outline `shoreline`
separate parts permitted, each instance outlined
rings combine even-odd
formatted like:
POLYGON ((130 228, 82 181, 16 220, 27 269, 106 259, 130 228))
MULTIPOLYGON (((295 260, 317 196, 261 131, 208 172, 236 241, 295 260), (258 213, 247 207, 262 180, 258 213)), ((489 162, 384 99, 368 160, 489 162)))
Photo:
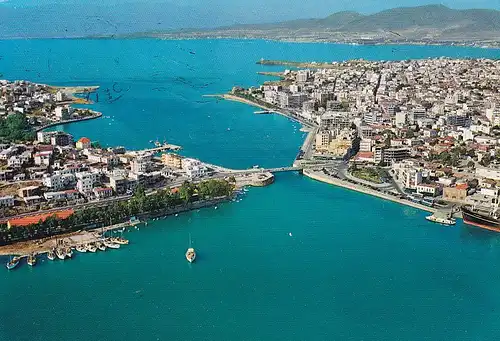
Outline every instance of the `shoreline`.
POLYGON ((353 184, 337 179, 319 174, 313 171, 305 169, 302 173, 307 177, 320 182, 325 183, 350 190, 369 195, 382 199, 418 209, 432 213, 434 213, 439 210, 434 208, 419 204, 406 200, 400 199, 396 197, 389 195, 357 185, 353 184))
POLYGON ((35 132, 39 132, 49 128, 61 125, 69 124, 84 121, 96 119, 101 117, 104 115, 100 112, 92 111, 94 114, 91 116, 84 117, 67 120, 56 122, 50 123, 41 127, 39 127, 34 130, 35 132))

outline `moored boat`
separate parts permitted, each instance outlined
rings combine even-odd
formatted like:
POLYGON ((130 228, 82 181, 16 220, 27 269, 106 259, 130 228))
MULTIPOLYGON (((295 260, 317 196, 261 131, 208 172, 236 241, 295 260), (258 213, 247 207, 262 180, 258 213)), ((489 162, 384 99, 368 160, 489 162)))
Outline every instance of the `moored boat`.
POLYGON ((57 248, 55 252, 58 259, 59 258, 60 260, 64 260, 66 257, 66 253, 64 248, 57 248))
POLYGON ((431 216, 427 216, 426 219, 432 222, 441 224, 446 225, 455 225, 456 223, 455 219, 451 218, 435 217, 437 216, 432 215, 431 216))
POLYGON ((470 225, 496 232, 500 232, 500 219, 495 208, 493 211, 488 211, 479 209, 471 206, 466 205, 461 207, 462 214, 464 223, 470 225))
POLYGON ((36 255, 34 254, 30 254, 29 256, 28 254, 27 260, 27 264, 31 266, 35 266, 36 264, 36 255))
POLYGON ((96 245, 96 246, 99 250, 104 251, 106 250, 106 246, 102 243, 103 242, 97 241, 95 245, 96 245))
POLYGON ((120 248, 120 244, 115 243, 113 242, 109 239, 105 239, 103 242, 105 246, 109 248, 116 249, 120 248))
POLYGON ((116 243, 122 245, 128 245, 129 243, 129 241, 128 240, 121 237, 113 237, 115 238, 110 238, 110 240, 114 243, 116 243))
POLYGON ((69 247, 68 246, 65 250, 66 255, 68 258, 72 258, 73 253, 71 248, 69 247))
POLYGON ((47 256, 48 259, 51 260, 55 260, 56 256, 55 251, 53 248, 52 250, 48 251, 47 256))
POLYGON ((85 245, 81 244, 82 245, 77 245, 75 249, 76 249, 76 251, 84 253, 87 252, 87 249, 85 245))
POLYGON ((88 243, 90 244, 87 244, 86 249, 90 252, 95 253, 97 251, 97 247, 92 243, 88 243))
POLYGON ((20 257, 13 257, 6 265, 7 269, 10 270, 11 270, 17 267, 20 261, 20 257))

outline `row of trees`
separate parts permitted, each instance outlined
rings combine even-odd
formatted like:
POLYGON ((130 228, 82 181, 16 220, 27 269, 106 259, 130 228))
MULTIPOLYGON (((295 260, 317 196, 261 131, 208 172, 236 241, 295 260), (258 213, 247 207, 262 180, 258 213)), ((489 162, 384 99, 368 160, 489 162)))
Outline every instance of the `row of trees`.
POLYGON ((186 182, 175 192, 168 190, 159 190, 153 194, 147 195, 142 187, 137 188, 131 200, 115 202, 105 207, 94 208, 90 207, 77 211, 66 219, 59 219, 54 216, 48 218, 44 221, 26 226, 14 226, 9 229, 6 224, 0 225, 0 245, 8 244, 15 241, 37 239, 80 230, 87 228, 94 228, 106 225, 121 223, 127 221, 133 216, 164 211, 200 200, 207 200, 231 195, 235 186, 225 180, 217 180, 216 179, 201 182, 197 184, 186 182))

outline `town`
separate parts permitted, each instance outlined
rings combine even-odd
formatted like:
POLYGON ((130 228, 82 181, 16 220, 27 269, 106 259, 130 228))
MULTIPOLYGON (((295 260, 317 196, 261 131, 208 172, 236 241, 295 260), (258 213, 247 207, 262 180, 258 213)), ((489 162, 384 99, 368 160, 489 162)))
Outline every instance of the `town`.
POLYGON ((435 59, 376 62, 361 60, 327 63, 299 63, 260 60, 257 64, 270 65, 307 65, 310 69, 286 70, 282 73, 270 72, 266 74, 280 76, 280 81, 267 82, 261 86, 247 89, 236 87, 225 98, 253 104, 267 110, 259 113, 279 112, 298 121, 311 128, 310 146, 303 148, 294 164, 301 165, 338 160, 337 165, 304 171, 305 174, 326 182, 341 180, 416 203, 437 207, 452 204, 479 207, 489 211, 496 210, 499 201, 500 187, 496 186, 500 178, 500 91, 500 60, 439 58, 435 59))
POLYGON ((121 224, 137 214, 165 215, 167 211, 177 212, 180 207, 198 198, 209 201, 221 197, 227 200, 235 187, 240 188, 247 185, 263 186, 273 182, 273 175, 262 169, 232 170, 209 164, 177 154, 181 147, 156 140, 151 147, 140 151, 127 150, 123 147, 104 148, 87 137, 74 138, 71 134, 61 131, 46 129, 56 125, 97 118, 102 114, 86 109, 73 109, 70 104, 90 102, 74 96, 74 93, 86 93, 94 91, 96 87, 59 88, 23 81, 0 81, 0 244, 8 244, 16 241, 44 237, 91 227, 121 224), (59 226, 68 225, 56 231, 45 232, 44 227, 53 216, 60 221, 59 226), (112 217, 107 221, 104 214, 97 219, 90 217, 87 211, 97 213, 107 211, 112 217), (131 207, 138 196, 140 192, 141 208, 131 207))

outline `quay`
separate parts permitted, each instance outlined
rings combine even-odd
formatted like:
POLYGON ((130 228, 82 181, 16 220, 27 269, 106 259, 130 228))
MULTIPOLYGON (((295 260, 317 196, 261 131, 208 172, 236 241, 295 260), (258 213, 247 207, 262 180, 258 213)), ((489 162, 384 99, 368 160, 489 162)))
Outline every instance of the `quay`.
POLYGON ((164 151, 178 151, 182 149, 182 147, 177 145, 165 143, 165 144, 153 148, 143 149, 144 150, 130 151, 125 154, 132 155, 134 155, 144 153, 156 153, 154 154, 164 151))
POLYGON ((36 132, 42 131, 48 128, 61 125, 84 121, 95 119, 102 117, 102 113, 100 112, 93 112, 93 115, 84 117, 67 120, 64 120, 50 123, 40 127, 36 128, 35 131, 36 132))

